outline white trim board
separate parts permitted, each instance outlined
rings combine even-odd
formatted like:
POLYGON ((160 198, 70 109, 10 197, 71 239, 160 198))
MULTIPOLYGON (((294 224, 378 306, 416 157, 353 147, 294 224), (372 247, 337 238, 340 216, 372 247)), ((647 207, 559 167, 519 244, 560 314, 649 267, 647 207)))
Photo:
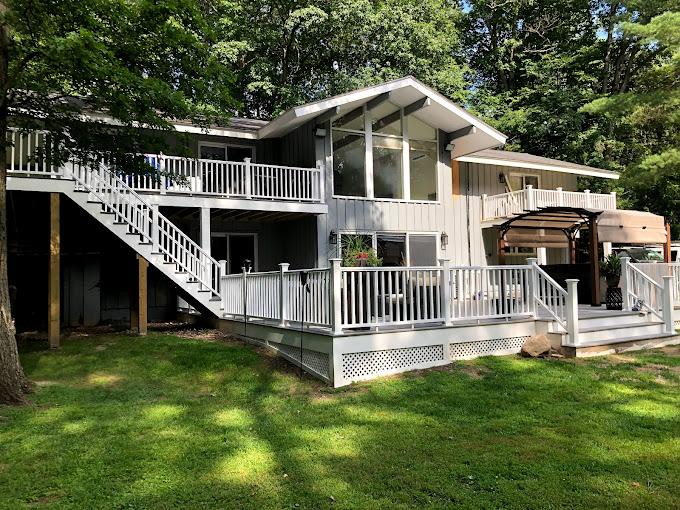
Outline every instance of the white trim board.
POLYGON ((571 168, 564 166, 523 162, 490 158, 477 157, 468 155, 455 158, 454 159, 459 162, 482 164, 509 167, 525 169, 543 170, 581 175, 611 179, 619 179, 619 174, 610 171, 594 169, 589 170, 577 168, 571 168))

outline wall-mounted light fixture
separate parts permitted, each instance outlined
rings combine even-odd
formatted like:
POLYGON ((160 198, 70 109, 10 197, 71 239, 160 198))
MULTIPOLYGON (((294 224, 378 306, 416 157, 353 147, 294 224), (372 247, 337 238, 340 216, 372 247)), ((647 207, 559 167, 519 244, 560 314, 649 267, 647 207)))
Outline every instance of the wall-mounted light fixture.
POLYGON ((448 244, 448 236, 446 232, 444 232, 446 231, 442 232, 440 237, 442 250, 443 248, 444 250, 447 246, 448 244))
POLYGON ((320 137, 325 137, 327 133, 327 131, 325 128, 317 127, 314 132, 315 136, 320 137))
POLYGON ((450 143, 446 145, 445 150, 451 152, 455 149, 455 144, 450 143))
POLYGON ((505 184, 506 182, 506 177, 504 173, 500 173, 499 176, 499 181, 501 184, 505 184))
POLYGON ((333 245, 337 245, 338 241, 338 235, 336 230, 331 230, 329 237, 329 243, 333 245))

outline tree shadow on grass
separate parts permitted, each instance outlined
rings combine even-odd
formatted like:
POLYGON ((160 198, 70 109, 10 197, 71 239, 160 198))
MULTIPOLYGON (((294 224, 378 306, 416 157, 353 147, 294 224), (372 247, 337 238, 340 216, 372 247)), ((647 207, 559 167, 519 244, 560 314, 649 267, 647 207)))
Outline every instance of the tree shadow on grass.
POLYGON ((43 501, 47 507, 100 508, 332 508, 495 507, 598 506, 678 507, 678 444, 677 383, 662 385, 651 380, 625 381, 626 368, 511 358, 486 358, 423 374, 401 376, 360 384, 341 393, 319 391, 319 382, 298 381, 293 371, 281 370, 249 346, 198 342, 155 333, 146 338, 100 337, 67 342, 59 352, 21 352, 28 376, 39 381, 52 381, 35 394, 39 409, 0 410, 0 466, 0 486, 5 487, 8 508, 30 501, 43 501), (486 367, 475 380, 460 367, 486 367))

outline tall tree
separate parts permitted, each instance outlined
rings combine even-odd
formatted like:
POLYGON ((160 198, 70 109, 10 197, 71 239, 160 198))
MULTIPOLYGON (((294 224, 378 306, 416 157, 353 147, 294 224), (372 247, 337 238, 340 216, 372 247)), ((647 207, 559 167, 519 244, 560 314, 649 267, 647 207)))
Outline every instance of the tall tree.
POLYGON ((216 26, 220 41, 216 46, 217 55, 225 65, 229 65, 237 76, 243 106, 240 115, 270 118, 294 105, 411 74, 459 101, 465 100, 465 67, 462 57, 459 31, 464 15, 457 2, 444 0, 223 0, 217 9, 218 19, 216 26))
MULTIPOLYGON (((172 124, 166 119, 189 119, 202 125, 215 120, 224 112, 236 108, 230 92, 231 75, 211 54, 212 36, 198 3, 188 0, 0 0, 0 133, 6 133, 9 124, 25 130, 44 129, 50 133, 52 162, 56 164, 71 159, 87 162, 103 158, 126 171, 145 171, 143 161, 131 155, 146 149, 168 150, 162 133, 172 130, 172 124), (102 113, 115 122, 105 121, 92 113, 102 113)), ((28 386, 19 362, 9 306, 7 271, 6 173, 8 152, 6 143, 0 145, 0 403, 25 403, 28 386)))

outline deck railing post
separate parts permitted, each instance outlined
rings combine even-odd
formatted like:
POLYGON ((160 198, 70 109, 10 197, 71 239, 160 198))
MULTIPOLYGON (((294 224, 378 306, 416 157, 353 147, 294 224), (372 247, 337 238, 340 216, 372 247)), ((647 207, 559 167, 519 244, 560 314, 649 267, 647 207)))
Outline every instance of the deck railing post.
POLYGON ((219 268, 219 274, 218 279, 220 295, 222 308, 224 311, 226 308, 226 287, 225 283, 226 271, 226 260, 218 260, 219 268))
POLYGON ((567 330, 569 342, 570 345, 575 346, 579 344, 578 309, 578 293, 577 289, 578 279, 566 279, 567 287, 567 330))
POLYGON ((663 282, 663 316, 665 327, 665 333, 674 333, 675 329, 674 312, 673 282, 674 278, 671 274, 662 276, 663 282))
POLYGON ((167 188, 167 182, 165 160, 164 156, 161 151, 158 156, 158 163, 160 167, 160 171, 161 175, 159 176, 161 180, 160 185, 160 194, 166 194, 167 188))
POLYGON ((317 187, 318 191, 318 197, 314 197, 319 201, 324 202, 325 200, 325 172, 324 165, 320 162, 317 166, 318 170, 317 174, 318 183, 317 187))
POLYGON ((630 279, 629 269, 630 259, 629 257, 621 257, 621 281, 622 303, 622 311, 630 311, 630 287, 632 283, 630 279))
POLYGON ((246 199, 252 199, 252 179, 251 162, 251 158, 244 158, 244 164, 245 162, 244 169, 245 191, 246 199))
POLYGON ((592 206, 592 202, 591 191, 588 189, 584 190, 584 191, 586 202, 586 208, 591 208, 592 206))
POLYGON ((527 185, 524 190, 525 196, 525 210, 530 211, 535 210, 535 203, 533 189, 533 185, 527 185))
POLYGON ((342 260, 338 258, 330 259, 331 267, 331 286, 332 290, 331 295, 331 319, 333 334, 338 335, 342 334, 342 321, 341 298, 341 264, 342 260))
POLYGON ((564 194, 563 189, 562 187, 558 187, 556 188, 557 194, 557 206, 563 206, 564 204, 564 194))
POLYGON ((286 322, 285 318, 288 312, 288 289, 286 283, 287 281, 285 272, 286 273, 290 265, 289 263, 280 263, 279 266, 280 273, 279 276, 279 293, 280 297, 279 306, 279 316, 280 314, 279 326, 284 327, 286 326, 286 322))
POLYGON ((611 200, 612 210, 616 210, 617 208, 617 198, 616 200, 617 193, 614 191, 613 190, 610 194, 611 196, 611 200))
POLYGON ((538 276, 536 268, 538 262, 538 258, 527 258, 527 263, 529 267, 529 304, 532 315, 535 318, 537 318, 537 305, 538 283, 538 276))
POLYGON ((487 207, 487 199, 488 195, 483 193, 481 197, 482 201, 482 221, 489 219, 488 216, 489 218, 487 207))
POLYGON ((438 260, 443 272, 441 280, 440 294, 441 300, 441 315, 444 319, 444 324, 449 327, 452 323, 451 312, 451 282, 450 259, 443 258, 438 260))
POLYGON ((159 205, 155 204, 152 207, 151 229, 151 233, 152 251, 154 253, 160 253, 159 238, 159 205))

